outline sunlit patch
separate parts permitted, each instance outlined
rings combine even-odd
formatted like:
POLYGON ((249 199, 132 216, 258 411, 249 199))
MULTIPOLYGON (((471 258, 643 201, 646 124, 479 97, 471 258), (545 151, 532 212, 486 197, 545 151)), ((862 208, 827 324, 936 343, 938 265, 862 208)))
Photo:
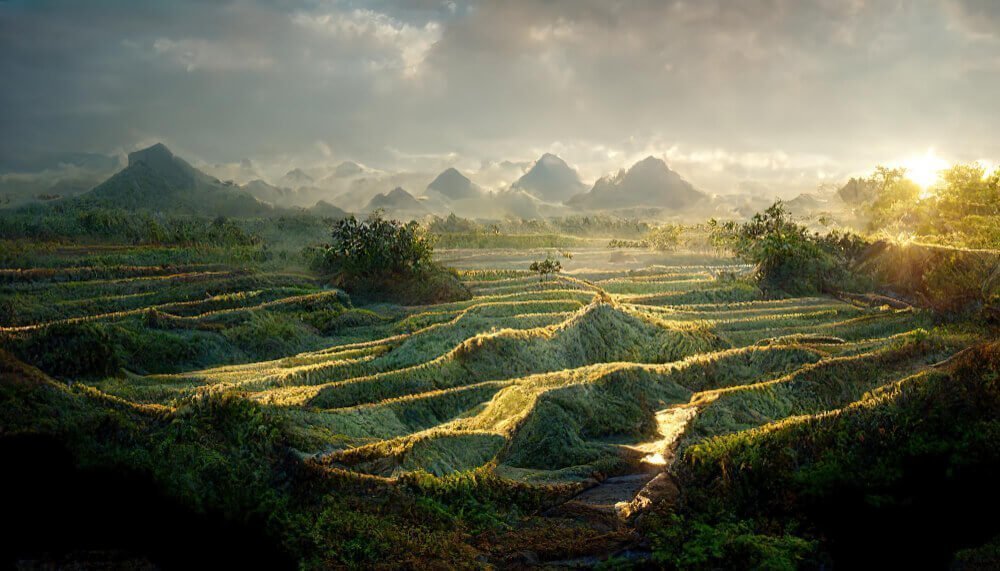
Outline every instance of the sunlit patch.
POLYGON ((642 458, 641 462, 646 464, 659 466, 666 465, 666 460, 662 453, 656 453, 654 454, 649 454, 642 458))
POLYGON ((920 196, 925 199, 929 194, 927 190, 935 184, 940 181, 940 172, 948 167, 948 163, 943 159, 935 155, 933 149, 929 149, 924 155, 911 157, 901 164, 906 170, 906 176, 925 190, 920 196))

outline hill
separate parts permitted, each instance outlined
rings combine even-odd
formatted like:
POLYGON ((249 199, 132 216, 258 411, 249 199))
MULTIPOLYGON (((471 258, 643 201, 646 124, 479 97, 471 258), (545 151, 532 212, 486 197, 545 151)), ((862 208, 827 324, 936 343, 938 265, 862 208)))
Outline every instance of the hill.
POLYGON ((296 193, 291 189, 274 186, 261 179, 255 179, 241 186, 241 189, 259 200, 277 205, 285 203, 294 197, 296 193))
POLYGON ((641 207, 657 207, 677 210, 687 208, 708 198, 705 194, 697 190, 677 173, 673 171, 660 159, 650 156, 635 164, 630 169, 598 180, 590 191, 572 197, 567 203, 578 208, 602 210, 641 207))
POLYGON ((478 197, 482 194, 481 189, 468 178, 453 168, 448 168, 440 174, 428 185, 427 189, 428 193, 438 193, 444 197, 451 200, 461 200, 478 197))
POLYGON ((372 198, 364 210, 368 212, 380 209, 385 211, 391 217, 419 217, 429 213, 426 207, 422 204, 408 192, 401 187, 397 187, 388 193, 381 193, 372 198))
POLYGON ((207 216, 255 217, 269 215, 276 212, 274 207, 261 201, 233 185, 224 183, 200 171, 172 153, 165 145, 159 143, 128 155, 128 166, 87 193, 73 200, 78 203, 136 210, 207 216))
POLYGON ((525 191, 539 199, 552 202, 563 202, 575 195, 585 190, 585 186, 580 180, 578 173, 559 157, 550 153, 546 153, 536 161, 532 168, 513 184, 513 188, 525 191))
POLYGON ((285 174, 279 181, 279 185, 291 188, 296 188, 310 186, 314 184, 314 179, 306 173, 301 168, 296 168, 285 174))
POLYGON ((345 178, 364 174, 368 169, 358 163, 351 161, 344 161, 337 165, 334 170, 332 176, 338 178, 345 178))
POLYGON ((339 219, 348 217, 349 213, 342 209, 324 200, 319 200, 311 207, 305 210, 309 213, 324 218, 330 218, 339 219))

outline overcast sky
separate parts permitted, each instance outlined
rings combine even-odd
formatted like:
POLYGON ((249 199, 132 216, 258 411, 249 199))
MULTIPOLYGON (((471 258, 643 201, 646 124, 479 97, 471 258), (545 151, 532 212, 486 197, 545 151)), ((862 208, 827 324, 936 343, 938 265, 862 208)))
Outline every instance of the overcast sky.
POLYGON ((265 165, 306 165, 352 159, 386 169, 435 169, 446 163, 473 170, 485 160, 530 160, 547 151, 560 154, 589 180, 650 154, 664 158, 676 170, 706 191, 800 191, 933 149, 942 158, 965 161, 1000 158, 1000 2, 989 0, 735 0, 641 1, 577 0, 478 2, 428 0, 372 1, 24 1, 0 0, 0 153, 65 149, 121 153, 158 140, 194 161, 234 162, 246 157, 265 165))

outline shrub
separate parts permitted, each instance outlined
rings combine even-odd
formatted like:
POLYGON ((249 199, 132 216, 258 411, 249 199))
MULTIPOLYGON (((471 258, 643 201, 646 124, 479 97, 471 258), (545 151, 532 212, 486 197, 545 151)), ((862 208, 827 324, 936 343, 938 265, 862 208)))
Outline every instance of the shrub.
POLYGON ((756 276, 762 288, 794 294, 803 294, 857 287, 848 268, 860 257, 868 243, 854 234, 834 232, 824 236, 817 233, 810 233, 807 228, 794 222, 789 211, 779 200, 762 213, 758 213, 748 222, 741 224, 735 222, 719 223, 711 220, 712 240, 718 247, 732 251, 739 259, 756 265, 756 276))
POLYGON ((683 227, 678 224, 665 224, 649 231, 645 236, 645 240, 652 249, 659 251, 672 251, 676 250, 680 243, 683 227))
POLYGON ((562 268, 561 262, 552 258, 551 256, 547 256, 545 260, 532 262, 529 268, 530 271, 538 274, 541 279, 544 279, 547 275, 560 272, 562 268))
POLYGON ((122 362, 115 349, 115 343, 105 327, 91 323, 57 323, 46 327, 28 337, 21 343, 20 352, 23 358, 52 375, 70 379, 80 377, 93 378, 111 376, 117 373, 122 366, 122 362))
POLYGON ((383 219, 381 212, 377 211, 362 222, 353 216, 338 221, 332 231, 332 242, 327 247, 322 261, 323 269, 335 273, 344 273, 351 277, 373 277, 418 271, 430 264, 433 247, 430 239, 416 222, 405 224, 395 220, 383 219))

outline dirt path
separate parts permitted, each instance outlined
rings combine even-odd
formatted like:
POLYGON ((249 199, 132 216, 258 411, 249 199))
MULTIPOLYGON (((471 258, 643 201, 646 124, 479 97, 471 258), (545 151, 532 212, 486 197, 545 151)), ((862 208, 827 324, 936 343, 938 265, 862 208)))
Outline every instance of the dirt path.
POLYGON ((643 471, 627 475, 609 478, 575 496, 557 509, 561 511, 593 511, 616 515, 623 520, 631 517, 648 507, 655 501, 676 495, 677 489, 667 469, 672 459, 677 440, 697 413, 698 407, 690 402, 671 406, 656 413, 657 437, 653 440, 636 444, 628 447, 645 454, 642 460, 643 471))

